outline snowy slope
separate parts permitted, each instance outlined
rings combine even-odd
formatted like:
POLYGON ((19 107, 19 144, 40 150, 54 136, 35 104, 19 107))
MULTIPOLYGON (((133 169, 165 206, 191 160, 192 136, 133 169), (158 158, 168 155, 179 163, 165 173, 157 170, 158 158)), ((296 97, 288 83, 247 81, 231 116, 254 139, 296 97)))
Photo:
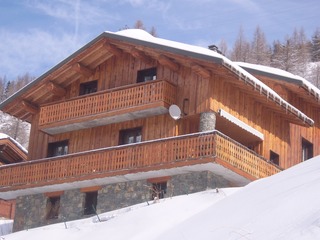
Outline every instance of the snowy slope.
POLYGON ((67 229, 63 223, 15 233, 3 237, 7 240, 22 240, 27 239, 42 240, 45 235, 46 240, 57 239, 66 239, 70 240, 83 239, 141 240, 164 239, 168 240, 173 239, 256 239, 300 239, 320 239, 320 156, 314 158, 271 177, 259 180, 239 189, 220 189, 218 193, 214 190, 209 190, 204 192, 165 199, 157 203, 149 204, 145 203, 100 215, 103 222, 98 222, 97 217, 66 223, 67 229))

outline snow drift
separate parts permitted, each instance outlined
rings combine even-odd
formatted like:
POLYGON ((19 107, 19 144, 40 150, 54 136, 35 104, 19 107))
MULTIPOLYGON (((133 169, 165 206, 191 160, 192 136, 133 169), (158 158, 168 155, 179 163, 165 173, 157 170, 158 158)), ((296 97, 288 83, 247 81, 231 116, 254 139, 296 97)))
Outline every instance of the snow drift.
POLYGON ((228 189, 210 190, 200 193, 164 199, 157 203, 148 204, 144 203, 100 215, 101 222, 95 217, 77 221, 58 224, 27 230, 4 236, 4 240, 20 240, 29 239, 38 240, 65 239, 71 240, 80 239, 147 240, 164 239, 168 240, 179 239, 199 239, 203 240, 210 239, 253 239, 257 240, 268 239, 303 239, 320 239, 320 155, 273 176, 253 182, 245 187, 237 189, 228 189))

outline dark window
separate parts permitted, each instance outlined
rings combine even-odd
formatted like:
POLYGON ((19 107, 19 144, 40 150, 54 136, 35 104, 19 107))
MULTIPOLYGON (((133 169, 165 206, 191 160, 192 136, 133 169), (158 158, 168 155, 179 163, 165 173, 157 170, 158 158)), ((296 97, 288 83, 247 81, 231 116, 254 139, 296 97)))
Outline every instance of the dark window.
POLYGON ((138 128, 137 128, 121 130, 119 134, 119 145, 134 143, 141 142, 142 140, 142 128, 140 127, 138 128))
POLYGON ((52 157, 64 155, 68 154, 68 140, 64 140, 64 141, 55 142, 51 143, 48 144, 48 157, 52 157))
POLYGON ((308 160, 309 159, 313 157, 313 144, 306 140, 307 139, 302 138, 302 161, 308 160))
POLYGON ((270 161, 275 164, 279 166, 279 155, 276 153, 272 151, 270 151, 270 161))
POLYGON ((97 80, 93 81, 92 81, 80 84, 80 88, 79 95, 84 95, 92 93, 97 92, 97 80))
POLYGON ((143 82, 151 81, 152 80, 156 80, 157 70, 156 68, 149 68, 151 69, 146 69, 138 71, 137 76, 137 81, 138 83, 143 82))
POLYGON ((57 197, 49 197, 47 200, 47 206, 46 204, 47 212, 46 219, 57 219, 59 214, 60 204, 60 196, 55 196, 57 197))
POLYGON ((84 215, 88 215, 95 214, 96 212, 97 200, 98 192, 96 191, 92 192, 86 192, 85 195, 84 213, 84 215))
POLYGON ((159 183, 153 183, 152 186, 152 192, 151 196, 152 200, 156 199, 160 199, 164 198, 165 195, 167 190, 167 182, 163 182, 159 183))

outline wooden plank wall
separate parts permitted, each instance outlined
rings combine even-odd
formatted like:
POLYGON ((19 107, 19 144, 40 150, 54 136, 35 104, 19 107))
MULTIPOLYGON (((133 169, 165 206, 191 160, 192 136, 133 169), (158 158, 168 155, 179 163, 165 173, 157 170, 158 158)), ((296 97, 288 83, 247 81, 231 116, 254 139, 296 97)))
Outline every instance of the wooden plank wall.
POLYGON ((182 108, 183 102, 186 97, 189 101, 187 110, 188 116, 177 121, 173 120, 168 114, 141 119, 99 127, 64 133, 51 136, 39 131, 38 118, 38 114, 33 117, 30 139, 28 160, 45 158, 47 155, 47 143, 69 139, 69 152, 71 153, 105 147, 118 145, 119 131, 123 129, 138 127, 143 126, 143 140, 148 140, 162 138, 194 132, 198 132, 199 126, 199 117, 198 113, 208 108, 208 101, 203 93, 207 91, 208 87, 208 79, 202 79, 197 75, 191 72, 190 68, 185 67, 181 67, 179 72, 176 72, 157 64, 156 61, 148 64, 133 58, 131 55, 123 53, 121 57, 114 57, 109 59, 97 67, 94 76, 87 78, 83 78, 72 83, 68 90, 66 98, 67 99, 79 96, 79 86, 81 82, 98 80, 98 91, 136 83, 137 71, 141 69, 145 69, 153 67, 157 67, 157 79, 166 79, 178 86, 177 105, 182 108))
MULTIPOLYGON (((175 122, 168 114, 143 119, 139 119, 126 122, 50 136, 38 130, 38 116, 33 117, 29 148, 29 160, 45 158, 47 153, 47 144, 51 142, 69 139, 69 153, 89 150, 98 148, 118 145, 119 131, 123 129, 143 126, 143 140, 148 140, 195 132, 199 129, 199 114, 206 111, 223 109, 264 134, 265 140, 258 145, 259 153, 269 160, 270 150, 280 155, 280 166, 286 168, 300 162, 296 156, 301 154, 301 137, 306 138, 316 146, 320 146, 319 134, 319 113, 318 109, 310 107, 296 96, 290 97, 298 102, 294 105, 318 122, 316 128, 306 128, 290 124, 279 115, 268 109, 262 104, 258 102, 244 90, 241 90, 224 79, 231 76, 225 76, 212 72, 211 79, 205 78, 192 72, 191 68, 181 65, 178 73, 158 64, 156 60, 146 63, 134 58, 129 54, 123 53, 119 56, 113 57, 98 66, 93 77, 84 78, 72 83, 68 90, 67 99, 78 96, 80 82, 98 80, 98 91, 136 83, 137 70, 157 67, 157 79, 167 79, 177 86, 177 105, 182 109, 184 100, 188 98, 187 116, 175 122)), ((315 147, 315 154, 320 154, 319 149, 315 147)))
MULTIPOLYGON (((219 109, 223 109, 247 124, 264 134, 265 140, 260 144, 258 153, 269 160, 271 150, 279 155, 281 164, 287 157, 287 150, 290 139, 288 138, 289 134, 289 123, 276 113, 267 108, 262 104, 258 102, 244 91, 223 80, 222 76, 216 76, 210 83, 211 100, 210 107, 213 111, 218 112, 219 109)), ((249 88, 248 91, 252 91, 249 88)))

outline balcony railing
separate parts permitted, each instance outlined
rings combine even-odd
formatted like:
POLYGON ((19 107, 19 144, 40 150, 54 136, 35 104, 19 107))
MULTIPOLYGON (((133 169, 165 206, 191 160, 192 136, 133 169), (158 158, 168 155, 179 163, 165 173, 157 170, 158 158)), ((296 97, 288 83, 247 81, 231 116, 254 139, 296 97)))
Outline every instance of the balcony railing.
POLYGON ((254 178, 260 178, 272 175, 280 171, 276 166, 269 163, 260 156, 229 138, 216 131, 199 133, 163 139, 101 149, 51 158, 20 163, 4 166, 0 166, 0 192, 4 192, 19 189, 70 182, 122 175, 130 173, 134 173, 173 168, 211 162, 222 162, 227 164, 254 178))
MULTIPOLYGON (((138 111, 146 113, 149 108, 149 114, 152 114, 152 109, 163 108, 168 108, 170 105, 175 103, 176 87, 172 84, 165 80, 157 80, 144 83, 125 86, 82 96, 62 102, 58 102, 42 106, 40 110, 40 115, 39 124, 41 128, 50 128, 53 123, 53 125, 71 123, 74 121, 83 122, 92 120, 93 116, 96 120, 98 114, 101 118, 106 117, 113 117, 120 114, 130 113, 138 111)), ((132 117, 133 113, 129 115, 132 117)), ((153 112, 157 112, 154 109, 153 112)))

